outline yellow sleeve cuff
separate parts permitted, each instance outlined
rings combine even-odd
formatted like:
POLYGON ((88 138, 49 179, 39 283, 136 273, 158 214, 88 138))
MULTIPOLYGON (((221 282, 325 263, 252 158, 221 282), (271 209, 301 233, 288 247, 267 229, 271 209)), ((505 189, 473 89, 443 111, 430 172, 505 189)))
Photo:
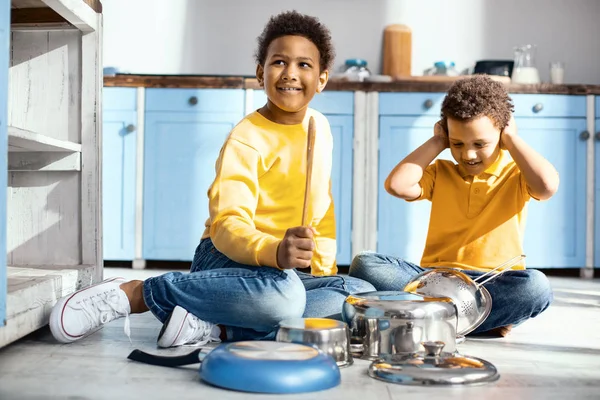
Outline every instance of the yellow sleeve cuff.
POLYGON ((266 266, 273 267, 281 269, 277 263, 277 250, 279 243, 282 241, 274 237, 266 238, 264 244, 260 248, 257 253, 257 264, 261 266, 266 266))

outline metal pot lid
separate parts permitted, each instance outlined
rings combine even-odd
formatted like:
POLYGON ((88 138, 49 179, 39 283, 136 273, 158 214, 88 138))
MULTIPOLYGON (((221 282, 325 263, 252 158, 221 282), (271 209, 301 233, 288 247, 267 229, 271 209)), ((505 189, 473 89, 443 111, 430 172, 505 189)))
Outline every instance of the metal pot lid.
POLYGON ((443 296, 429 296, 421 294, 408 292, 409 291, 376 291, 372 292, 367 292, 350 295, 345 300, 350 303, 359 305, 366 302, 387 301, 398 301, 431 302, 449 302, 453 301, 449 297, 443 296))
POLYGON ((355 318, 372 320, 380 318, 413 321, 435 321, 445 321, 454 326, 455 332, 457 325, 457 308, 450 298, 440 297, 433 297, 405 292, 383 291, 377 291, 348 295, 342 307, 342 320, 347 321, 352 329, 356 328, 354 322, 355 318))
POLYGON ((494 365, 484 360, 473 357, 443 352, 444 342, 423 342, 426 351, 409 355, 391 354, 382 355, 369 366, 368 374, 373 378, 392 383, 407 385, 472 385, 489 383, 498 380, 500 376, 494 365))

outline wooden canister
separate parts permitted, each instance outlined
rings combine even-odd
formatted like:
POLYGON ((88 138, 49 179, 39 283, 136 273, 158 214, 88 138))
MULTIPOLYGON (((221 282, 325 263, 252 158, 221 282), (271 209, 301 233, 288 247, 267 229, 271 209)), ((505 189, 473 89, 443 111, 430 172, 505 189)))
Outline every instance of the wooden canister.
POLYGON ((407 25, 395 24, 386 26, 384 30, 383 47, 383 68, 382 73, 393 78, 410 77, 411 73, 412 41, 412 31, 407 25))

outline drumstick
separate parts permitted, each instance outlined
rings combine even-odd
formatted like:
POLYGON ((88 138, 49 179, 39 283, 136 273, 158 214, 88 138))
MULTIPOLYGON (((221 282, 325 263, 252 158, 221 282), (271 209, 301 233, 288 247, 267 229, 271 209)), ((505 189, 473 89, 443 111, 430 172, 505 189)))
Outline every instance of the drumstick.
POLYGON ((307 226, 308 210, 308 203, 310 195, 311 180, 313 159, 314 147, 316 131, 315 122, 313 117, 311 116, 309 120, 308 130, 307 147, 307 157, 306 178, 306 182, 302 215, 302 226, 307 226))

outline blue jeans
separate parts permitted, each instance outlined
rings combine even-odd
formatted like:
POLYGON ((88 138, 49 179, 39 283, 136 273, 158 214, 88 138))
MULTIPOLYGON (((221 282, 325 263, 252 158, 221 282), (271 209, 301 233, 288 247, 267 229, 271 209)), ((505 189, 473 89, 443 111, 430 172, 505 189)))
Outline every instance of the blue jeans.
POLYGON ((278 323, 284 319, 304 317, 326 317, 341 320, 341 311, 345 298, 350 294, 375 290, 372 285, 360 279, 340 276, 317 277, 294 270, 281 270, 270 267, 259 267, 240 264, 231 260, 216 249, 210 239, 203 239, 196 250, 190 273, 170 272, 160 276, 147 279, 144 283, 144 301, 151 311, 163 324, 175 306, 179 305, 202 320, 226 326, 228 340, 274 339, 278 323))
MULTIPOLYGON (((492 301, 492 309, 488 317, 472 334, 485 332, 495 328, 510 325, 517 325, 528 319, 536 316, 545 310, 553 300, 553 293, 549 282, 545 275, 537 270, 527 269, 521 270, 507 271, 497 278, 483 285, 491 293, 492 301)), ((402 290, 410 280, 426 269, 397 257, 387 256, 371 252, 363 252, 354 258, 350 267, 349 275, 367 281, 374 285, 377 290, 384 291, 402 290)), ((474 278, 483 274, 482 272, 463 270, 464 273, 474 278)))

